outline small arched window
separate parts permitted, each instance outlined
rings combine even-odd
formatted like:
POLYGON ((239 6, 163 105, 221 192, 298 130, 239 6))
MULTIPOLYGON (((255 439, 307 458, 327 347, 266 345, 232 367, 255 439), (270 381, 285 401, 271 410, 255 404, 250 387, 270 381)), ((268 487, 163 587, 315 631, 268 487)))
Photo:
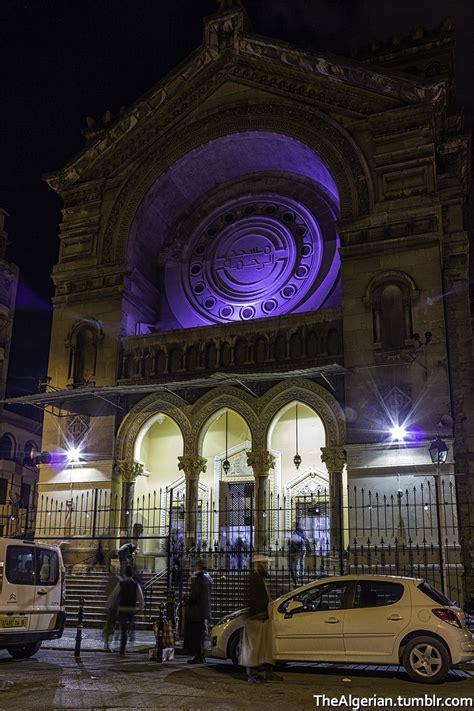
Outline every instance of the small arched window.
POLYGON ((23 453, 23 466, 32 467, 36 467, 36 458, 38 454, 38 449, 35 443, 31 441, 27 441, 24 446, 23 453))
POLYGON ((16 450, 15 441, 12 435, 5 433, 0 438, 0 459, 5 460, 14 460, 15 458, 16 450))
POLYGON ((386 352, 399 351, 411 345, 412 328, 412 305, 418 296, 413 280, 403 272, 393 272, 378 275, 371 281, 364 300, 372 309, 373 340, 375 348, 386 352))
POLYGON ((79 321, 73 328, 69 341, 70 352, 69 373, 69 379, 71 384, 77 387, 84 385, 94 385, 95 381, 98 343, 102 336, 100 324, 96 320, 79 321))

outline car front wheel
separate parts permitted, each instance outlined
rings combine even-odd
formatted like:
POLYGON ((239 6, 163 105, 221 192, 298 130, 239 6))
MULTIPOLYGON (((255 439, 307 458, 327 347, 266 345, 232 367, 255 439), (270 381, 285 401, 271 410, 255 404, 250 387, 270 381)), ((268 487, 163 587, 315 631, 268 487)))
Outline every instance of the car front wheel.
POLYGON ((409 641, 403 652, 402 659, 402 663, 411 679, 424 683, 439 683, 445 679, 451 666, 449 654, 444 644, 435 638, 427 636, 420 636, 409 641))
POLYGON ((234 666, 239 666, 240 649, 241 639, 241 634, 240 630, 234 634, 230 642, 229 651, 229 656, 234 666))
POLYGON ((16 645, 8 648, 9 654, 15 659, 22 659, 27 658, 32 656, 39 650, 41 646, 41 642, 33 642, 28 644, 20 645, 16 645))

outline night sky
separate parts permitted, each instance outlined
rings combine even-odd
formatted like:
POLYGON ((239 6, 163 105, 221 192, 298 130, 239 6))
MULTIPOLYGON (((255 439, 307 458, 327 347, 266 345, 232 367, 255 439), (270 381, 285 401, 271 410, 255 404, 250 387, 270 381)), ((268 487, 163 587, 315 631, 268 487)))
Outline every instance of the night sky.
MULTIPOLYGON (((21 275, 9 378, 9 394, 18 395, 36 391, 37 380, 46 374, 53 288, 50 275, 58 253, 58 230, 61 202, 41 178, 44 173, 61 168, 82 147, 86 116, 100 118, 106 110, 118 111, 121 106, 131 104, 201 43, 203 17, 215 11, 217 4, 212 0, 4 0, 0 5, 0 89, 2 96, 0 115, 0 204, 10 215, 6 225, 11 243, 6 256, 20 266, 21 275)), ((474 113, 473 61, 474 33, 474 3, 470 0, 452 0, 449 4, 438 0, 341 0, 243 0, 256 33, 287 40, 300 46, 337 54, 352 47, 368 44, 372 39, 384 40, 395 33, 406 34, 416 26, 435 27, 449 14, 454 20, 457 34, 457 99, 465 109, 466 126, 471 127, 474 113)))

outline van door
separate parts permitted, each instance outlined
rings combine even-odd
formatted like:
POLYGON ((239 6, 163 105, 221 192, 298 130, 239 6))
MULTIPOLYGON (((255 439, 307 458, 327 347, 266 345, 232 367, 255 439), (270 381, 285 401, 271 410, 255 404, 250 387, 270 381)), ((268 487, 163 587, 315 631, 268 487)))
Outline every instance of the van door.
POLYGON ((55 628, 56 624, 57 614, 61 608, 61 579, 62 573, 57 549, 35 545, 36 558, 35 563, 35 575, 36 581, 34 607, 35 612, 30 623, 30 631, 41 631, 55 628))
POLYGON ((29 631, 30 618, 29 614, 33 608, 35 599, 35 549, 33 545, 7 544, 5 551, 3 565, 3 580, 0 607, 0 630, 2 634, 11 632, 13 634, 23 631, 29 631))

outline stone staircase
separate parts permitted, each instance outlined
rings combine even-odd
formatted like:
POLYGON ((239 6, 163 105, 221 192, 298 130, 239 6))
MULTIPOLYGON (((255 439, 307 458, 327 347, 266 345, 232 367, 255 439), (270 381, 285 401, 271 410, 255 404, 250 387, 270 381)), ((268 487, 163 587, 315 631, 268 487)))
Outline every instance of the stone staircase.
MULTIPOLYGON (((106 593, 109 574, 105 572, 90 572, 86 573, 66 574, 66 609, 67 617, 66 626, 73 627, 77 625, 80 597, 84 598, 84 611, 83 624, 85 628, 100 628, 104 625, 107 613, 106 604, 107 597, 106 593)), ((147 594, 147 602, 146 615, 139 615, 136 620, 136 629, 147 630, 152 629, 152 618, 158 615, 160 603, 165 602, 166 582, 166 576, 153 583, 152 595, 147 594)), ((142 578, 146 584, 154 575, 145 573, 142 578)))
MULTIPOLYGON (((67 620, 66 625, 72 627, 76 626, 79 606, 79 598, 83 597, 85 601, 83 623, 85 628, 99 628, 103 626, 106 618, 106 592, 109 573, 96 571, 96 572, 68 574, 66 578, 66 602, 67 620)), ((245 607, 247 595, 247 575, 236 575, 231 572, 211 571, 211 576, 213 580, 212 597, 213 624, 225 615, 245 607)), ((152 620, 158 616, 160 603, 166 603, 166 574, 153 583, 152 589, 145 594, 146 606, 145 613, 137 617, 136 624, 137 629, 147 630, 152 629, 152 620)), ((271 582, 271 591, 274 599, 278 596, 291 589, 286 577, 280 581, 276 575, 271 582)), ((145 585, 155 576, 151 573, 142 573, 145 585)), ((183 585, 182 594, 186 593, 189 586, 189 580, 183 585)))

